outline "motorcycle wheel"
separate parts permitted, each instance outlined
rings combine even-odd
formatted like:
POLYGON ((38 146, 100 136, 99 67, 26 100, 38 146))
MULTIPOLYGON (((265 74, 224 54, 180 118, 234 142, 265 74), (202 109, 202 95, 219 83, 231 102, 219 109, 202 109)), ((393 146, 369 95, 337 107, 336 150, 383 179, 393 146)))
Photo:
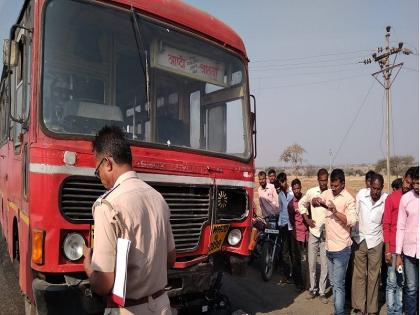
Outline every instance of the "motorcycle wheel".
POLYGON ((275 257, 272 259, 275 248, 273 244, 269 242, 265 242, 263 245, 262 249, 261 262, 261 275, 264 281, 269 281, 272 277, 274 269, 274 265, 275 257))

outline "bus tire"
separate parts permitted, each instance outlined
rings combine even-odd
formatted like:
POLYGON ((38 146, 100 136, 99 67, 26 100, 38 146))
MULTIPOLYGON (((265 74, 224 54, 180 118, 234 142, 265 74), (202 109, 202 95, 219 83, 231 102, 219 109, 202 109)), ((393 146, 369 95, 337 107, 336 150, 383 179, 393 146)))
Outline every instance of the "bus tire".
POLYGON ((19 242, 19 240, 18 227, 16 219, 14 219, 13 226, 13 234, 12 236, 13 240, 12 245, 13 263, 13 267, 17 277, 19 278, 20 255, 19 242))

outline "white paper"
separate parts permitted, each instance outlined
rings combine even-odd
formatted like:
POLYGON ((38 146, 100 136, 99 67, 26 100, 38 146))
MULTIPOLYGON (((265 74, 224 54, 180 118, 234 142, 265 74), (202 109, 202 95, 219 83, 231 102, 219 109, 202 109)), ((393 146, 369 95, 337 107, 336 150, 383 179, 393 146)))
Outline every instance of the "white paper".
POLYGON ((117 243, 116 267, 115 270, 115 279, 113 288, 112 293, 124 301, 125 301, 126 288, 127 272, 127 267, 128 255, 131 241, 126 239, 118 238, 117 243))

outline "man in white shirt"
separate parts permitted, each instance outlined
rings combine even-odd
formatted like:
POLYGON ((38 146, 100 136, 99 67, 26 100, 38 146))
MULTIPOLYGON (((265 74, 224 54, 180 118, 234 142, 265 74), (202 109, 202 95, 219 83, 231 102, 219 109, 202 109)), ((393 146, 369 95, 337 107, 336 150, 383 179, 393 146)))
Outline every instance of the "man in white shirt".
POLYGON ((326 285, 328 273, 328 267, 325 246, 325 223, 326 209, 322 207, 311 207, 312 199, 320 196, 322 192, 328 189, 328 171, 325 169, 319 169, 317 176, 319 185, 308 190, 304 196, 299 200, 299 210, 309 228, 308 251, 309 276, 310 280, 310 287, 307 299, 312 299, 316 297, 317 293, 317 286, 319 289, 319 296, 322 303, 327 304, 328 300, 325 295, 326 285), (320 257, 320 263, 321 271, 319 279, 319 284, 316 283, 317 265, 317 260, 318 250, 320 257))
MULTIPOLYGON (((346 295, 348 297, 348 301, 351 301, 352 283, 353 272, 354 260, 354 246, 357 242, 353 242, 352 251, 347 270, 346 275, 345 285, 346 295)), ((362 196, 366 194, 369 194, 369 189, 371 185, 371 179, 373 175, 376 173, 372 170, 369 170, 365 175, 365 188, 360 189, 358 192, 356 196, 356 204, 360 197, 361 196, 362 196)), ((351 235, 352 239, 353 239, 355 235, 355 231, 357 227, 356 227, 352 229, 352 233, 351 235)), ((347 300, 345 305, 349 306, 351 306, 347 304, 347 300)))
POLYGON ((356 210, 358 217, 358 223, 355 229, 354 238, 356 243, 354 254, 354 266, 352 280, 352 306, 356 313, 363 314, 367 311, 368 314, 378 314, 378 303, 379 275, 382 259, 383 237, 382 223, 385 204, 387 194, 382 192, 384 184, 383 176, 379 174, 373 174, 371 178, 371 183, 370 188, 358 193, 356 203, 356 210))
POLYGON ((372 176, 376 173, 372 170, 369 170, 365 175, 365 188, 360 189, 356 196, 356 200, 357 200, 362 196, 365 194, 368 194, 369 188, 370 190, 372 176))

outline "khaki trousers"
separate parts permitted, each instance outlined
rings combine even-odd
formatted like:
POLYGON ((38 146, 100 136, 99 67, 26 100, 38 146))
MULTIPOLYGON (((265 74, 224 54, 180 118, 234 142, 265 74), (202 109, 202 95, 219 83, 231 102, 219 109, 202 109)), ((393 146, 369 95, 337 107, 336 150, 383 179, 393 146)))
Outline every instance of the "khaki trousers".
POLYGON ((133 306, 124 308, 109 308, 105 309, 104 315, 172 315, 169 298, 166 292, 160 296, 158 298, 154 299, 150 297, 148 303, 133 306))
POLYGON ((382 259, 382 254, 383 242, 369 250, 365 240, 359 244, 356 244, 354 254, 354 266, 352 280, 352 307, 363 312, 372 313, 378 313, 378 292, 380 279, 379 276, 382 259))

